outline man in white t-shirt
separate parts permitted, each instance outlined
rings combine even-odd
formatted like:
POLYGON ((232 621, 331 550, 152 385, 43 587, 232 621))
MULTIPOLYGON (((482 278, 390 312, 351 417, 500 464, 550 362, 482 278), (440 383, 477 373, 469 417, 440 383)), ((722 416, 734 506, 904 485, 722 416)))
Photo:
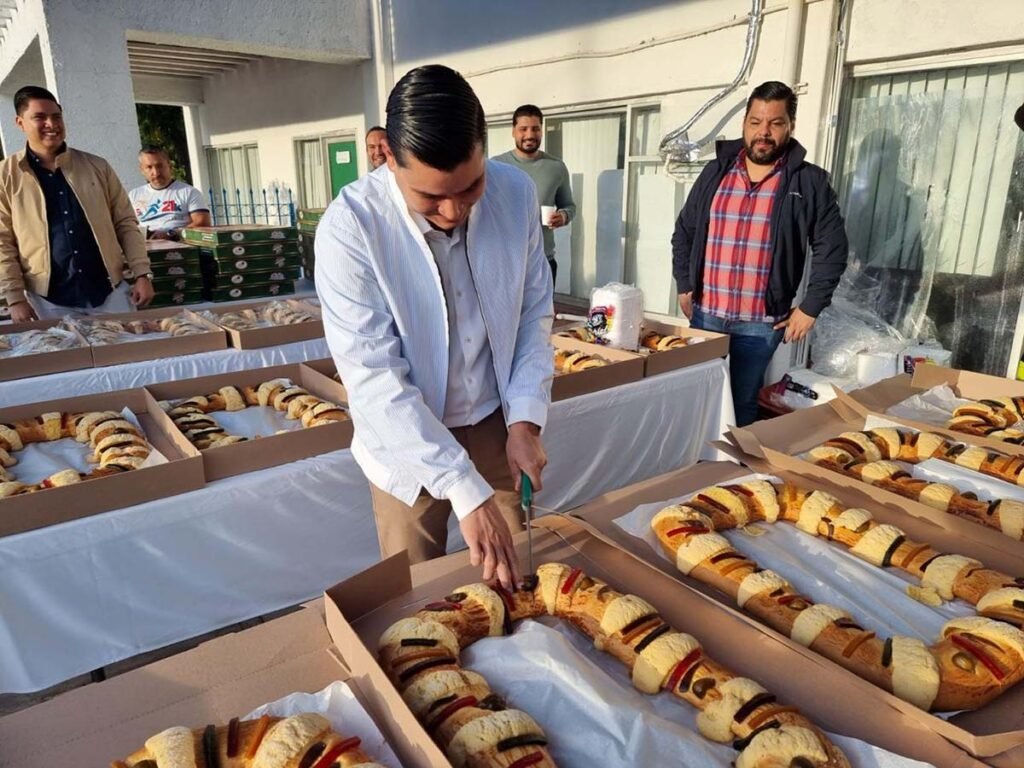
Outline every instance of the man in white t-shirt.
POLYGON ((202 193, 196 188, 173 177, 169 156, 165 150, 156 146, 146 146, 139 153, 140 169, 148 183, 132 190, 129 196, 139 222, 147 228, 147 238, 180 240, 180 229, 187 227, 209 226, 211 222, 210 210, 202 193))

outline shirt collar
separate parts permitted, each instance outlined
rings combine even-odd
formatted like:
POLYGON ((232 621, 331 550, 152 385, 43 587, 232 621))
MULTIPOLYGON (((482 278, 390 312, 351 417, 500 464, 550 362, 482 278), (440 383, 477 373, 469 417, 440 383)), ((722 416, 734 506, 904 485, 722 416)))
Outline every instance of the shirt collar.
MULTIPOLYGON (((781 169, 786 163, 789 153, 788 149, 774 163, 769 174, 770 175, 781 169)), ((741 169, 745 172, 747 171, 745 162, 747 154, 745 147, 741 148, 737 156, 736 167, 741 169)))
MULTIPOLYGON (((41 164, 41 159, 35 152, 31 150, 30 146, 26 143, 26 155, 32 163, 41 164)), ((62 144, 57 153, 58 157, 67 151, 67 147, 66 142, 62 144)))

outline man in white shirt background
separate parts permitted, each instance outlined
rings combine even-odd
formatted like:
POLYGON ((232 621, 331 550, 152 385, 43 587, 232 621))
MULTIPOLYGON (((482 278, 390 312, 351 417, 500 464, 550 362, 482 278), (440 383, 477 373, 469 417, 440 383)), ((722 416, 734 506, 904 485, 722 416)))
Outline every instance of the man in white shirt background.
POLYGON ((406 548, 414 562, 445 554, 448 516, 454 511, 474 565, 484 565, 483 579, 496 577, 509 588, 519 582, 519 570, 510 532, 522 528, 517 492, 524 472, 539 491, 546 458, 539 433, 546 422, 553 365, 550 335, 553 313, 551 276, 546 263, 534 184, 522 171, 484 158, 485 124, 483 109, 466 80, 445 66, 431 65, 412 70, 395 85, 387 104, 386 147, 387 167, 345 187, 321 219, 316 240, 317 283, 329 346, 349 395, 355 434, 352 453, 371 482, 374 510, 383 557, 406 548))
POLYGON ((184 182, 174 178, 168 153, 163 148, 148 144, 139 153, 140 170, 148 183, 133 189, 129 196, 140 223, 146 227, 148 239, 180 240, 180 230, 186 227, 210 226, 211 218, 209 206, 200 190, 184 182))

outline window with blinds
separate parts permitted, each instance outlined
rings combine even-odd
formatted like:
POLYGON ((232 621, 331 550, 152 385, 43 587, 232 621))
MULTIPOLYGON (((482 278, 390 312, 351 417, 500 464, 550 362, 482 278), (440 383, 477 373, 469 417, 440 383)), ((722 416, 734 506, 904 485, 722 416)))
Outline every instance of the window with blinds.
POLYGON ((1019 229, 1024 207, 1024 135, 1013 122, 1013 113, 1024 101, 1024 61, 855 78, 845 119, 836 184, 850 239, 853 296, 911 339, 935 336, 954 353, 954 366, 1003 375, 1006 369, 1021 303, 1024 261, 1019 229))
POLYGON ((237 189, 246 199, 250 189, 257 193, 261 190, 260 170, 257 144, 248 144, 229 147, 206 147, 206 153, 211 187, 215 197, 220 197, 225 189, 232 203, 237 189))

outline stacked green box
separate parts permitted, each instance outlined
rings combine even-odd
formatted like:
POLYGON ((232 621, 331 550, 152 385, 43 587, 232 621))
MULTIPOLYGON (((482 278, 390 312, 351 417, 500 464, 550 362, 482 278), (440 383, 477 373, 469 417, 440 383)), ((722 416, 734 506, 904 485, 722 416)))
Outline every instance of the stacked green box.
POLYGON ((199 249, 188 244, 157 240, 147 242, 147 250, 153 274, 154 297, 150 307, 162 307, 198 303, 202 301, 203 280, 202 276, 199 249))
POLYGON ((314 246, 315 232, 326 209, 320 208, 313 209, 298 209, 298 216, 299 242, 300 246, 301 261, 305 275, 308 279, 313 279, 315 270, 315 257, 314 246))
POLYGON ((235 225, 231 226, 185 229, 182 236, 189 242, 200 244, 199 254, 203 283, 204 298, 215 301, 228 301, 244 298, 255 298, 295 293, 294 281, 299 278, 301 265, 297 230, 293 227, 275 227, 252 225, 235 225))

